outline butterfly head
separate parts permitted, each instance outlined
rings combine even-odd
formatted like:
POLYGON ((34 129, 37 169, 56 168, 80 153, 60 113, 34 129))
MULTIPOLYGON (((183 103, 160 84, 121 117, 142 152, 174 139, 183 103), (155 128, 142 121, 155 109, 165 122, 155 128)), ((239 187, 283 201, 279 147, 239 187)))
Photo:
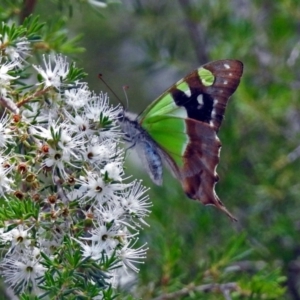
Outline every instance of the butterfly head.
POLYGON ((134 143, 135 138, 140 132, 139 126, 137 120, 137 116, 134 114, 127 111, 123 109, 118 115, 117 117, 118 121, 117 121, 124 135, 123 134, 123 138, 126 142, 133 143, 134 143))

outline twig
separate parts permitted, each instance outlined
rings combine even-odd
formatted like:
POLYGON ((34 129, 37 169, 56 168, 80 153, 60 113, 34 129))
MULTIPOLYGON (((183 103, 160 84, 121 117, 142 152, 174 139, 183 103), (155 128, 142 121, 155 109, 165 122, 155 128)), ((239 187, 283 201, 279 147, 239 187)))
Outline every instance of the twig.
POLYGON ((36 0, 24 0, 23 5, 23 7, 21 11, 20 18, 20 23, 22 24, 25 18, 29 16, 29 15, 33 13, 35 7, 37 2, 36 0))
POLYGON ((290 152, 287 156, 288 162, 290 163, 296 160, 300 155, 300 146, 297 147, 297 148, 290 152))
POLYGON ((230 300, 231 298, 229 294, 229 292, 238 290, 238 284, 234 282, 229 282, 231 283, 217 284, 207 284, 196 286, 192 284, 178 291, 171 293, 162 295, 157 297, 151 300, 164 300, 180 298, 180 297, 185 296, 192 292, 222 292, 226 300, 230 300))
POLYGON ((1 105, 9 110, 15 114, 18 114, 19 112, 19 110, 15 103, 10 99, 4 96, 0 97, 0 105, 1 105))
POLYGON ((48 88, 47 88, 43 90, 39 90, 34 93, 28 97, 23 99, 16 104, 18 108, 19 107, 20 107, 27 103, 33 99, 43 95, 44 94, 50 89, 48 88))
POLYGON ((208 55, 207 50, 206 36, 202 27, 199 23, 192 21, 190 17, 189 17, 192 5, 191 4, 190 0, 178 0, 178 1, 182 8, 186 18, 185 21, 186 26, 189 34, 191 38, 191 42, 193 43, 196 54, 197 59, 199 63, 199 64, 203 64, 207 62, 209 59, 208 55))
POLYGON ((300 274, 300 262, 296 260, 294 260, 290 262, 288 266, 288 273, 287 286, 289 291, 292 296, 292 299, 296 300, 300 300, 300 296, 298 287, 300 274))

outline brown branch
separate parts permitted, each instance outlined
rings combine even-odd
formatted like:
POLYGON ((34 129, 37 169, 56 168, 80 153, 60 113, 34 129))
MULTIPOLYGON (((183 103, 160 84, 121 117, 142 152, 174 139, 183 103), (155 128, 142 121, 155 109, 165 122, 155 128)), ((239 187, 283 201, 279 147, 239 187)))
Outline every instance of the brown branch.
POLYGON ((294 300, 300 300, 300 296, 298 287, 300 275, 300 262, 296 260, 294 260, 290 262, 288 266, 288 274, 287 285, 289 292, 294 300))
POLYGON ((31 100, 40 96, 41 96, 46 93, 49 89, 50 88, 47 88, 43 90, 39 90, 37 91, 33 94, 26 98, 25 98, 17 103, 17 107, 20 107, 27 103, 31 100))
POLYGON ((203 64, 209 61, 209 57, 207 49, 206 36, 203 27, 198 22, 194 22, 190 17, 190 12, 192 9, 192 5, 190 1, 191 0, 178 0, 179 4, 180 4, 185 15, 185 23, 188 33, 189 34, 196 53, 197 61, 198 59, 199 64, 203 64))
POLYGON ((20 16, 20 24, 22 24, 25 18, 29 16, 29 15, 33 13, 37 0, 24 0, 22 10, 20 16))
POLYGON ((234 282, 229 282, 231 283, 217 284, 207 284, 196 286, 192 284, 178 291, 171 293, 162 295, 152 299, 153 300, 164 300, 180 298, 184 296, 188 295, 192 292, 216 292, 223 293, 224 296, 226 300, 227 300, 231 299, 229 295, 229 292, 238 290, 238 284, 234 282))
POLYGON ((0 105, 6 108, 10 111, 14 113, 14 114, 18 114, 19 111, 18 108, 14 102, 10 99, 6 97, 2 96, 1 98, 0 96, 0 105))

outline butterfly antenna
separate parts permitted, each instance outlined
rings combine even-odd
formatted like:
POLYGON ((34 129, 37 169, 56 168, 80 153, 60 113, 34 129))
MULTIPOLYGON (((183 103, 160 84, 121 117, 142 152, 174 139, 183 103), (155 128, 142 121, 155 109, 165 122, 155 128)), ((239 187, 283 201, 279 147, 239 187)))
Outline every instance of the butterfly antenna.
MULTIPOLYGON (((117 99, 120 102, 123 107, 125 107, 123 102, 118 96, 111 88, 106 82, 103 78, 103 76, 100 72, 98 75, 98 77, 105 85, 112 93, 117 99)), ((128 105, 128 101, 126 96, 127 103, 128 105)))

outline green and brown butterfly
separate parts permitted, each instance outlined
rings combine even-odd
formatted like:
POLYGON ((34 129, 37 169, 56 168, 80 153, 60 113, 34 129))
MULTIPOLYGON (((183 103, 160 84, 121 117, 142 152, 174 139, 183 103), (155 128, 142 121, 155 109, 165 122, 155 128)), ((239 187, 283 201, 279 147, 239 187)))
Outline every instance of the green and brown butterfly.
POLYGON ((180 181, 184 191, 189 198, 197 200, 206 205, 214 205, 228 215, 231 219, 236 220, 226 208, 218 197, 215 191, 215 185, 219 179, 216 170, 219 160, 221 144, 217 134, 223 119, 228 100, 238 87, 243 71, 243 63, 237 60, 226 59, 215 61, 205 64, 176 83, 168 89, 138 116, 123 110, 119 117, 119 123, 124 135, 124 140, 130 143, 130 148, 135 147, 146 169, 154 183, 160 185, 162 184, 163 162, 167 165, 176 178, 180 181))

